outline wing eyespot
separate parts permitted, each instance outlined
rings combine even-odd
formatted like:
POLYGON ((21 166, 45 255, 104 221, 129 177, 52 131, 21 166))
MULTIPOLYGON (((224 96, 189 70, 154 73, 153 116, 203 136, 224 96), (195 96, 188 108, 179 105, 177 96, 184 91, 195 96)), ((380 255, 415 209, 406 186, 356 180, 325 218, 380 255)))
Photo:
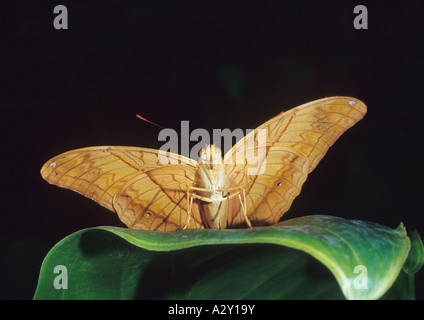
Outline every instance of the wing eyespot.
POLYGON ((275 185, 278 187, 282 186, 282 182, 279 182, 275 185))

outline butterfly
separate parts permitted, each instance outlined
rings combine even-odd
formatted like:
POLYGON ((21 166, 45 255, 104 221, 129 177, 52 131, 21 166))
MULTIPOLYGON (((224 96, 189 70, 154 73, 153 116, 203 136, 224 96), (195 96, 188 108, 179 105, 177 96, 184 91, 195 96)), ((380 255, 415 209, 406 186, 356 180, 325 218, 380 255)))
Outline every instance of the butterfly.
POLYGON ((42 166, 41 175, 49 183, 75 191, 93 200, 117 214, 122 222, 132 229, 166 231, 207 228, 215 229, 255 227, 275 224, 290 207, 306 179, 340 135, 364 117, 367 110, 365 104, 357 99, 349 97, 330 97, 307 103, 277 115, 258 127, 240 140, 223 156, 216 145, 207 145, 199 151, 199 161, 174 153, 145 148, 116 146, 100 146, 77 149, 55 156, 42 166), (162 162, 160 156, 166 156, 170 163, 162 162), (256 164, 249 160, 252 156, 256 157, 256 164))

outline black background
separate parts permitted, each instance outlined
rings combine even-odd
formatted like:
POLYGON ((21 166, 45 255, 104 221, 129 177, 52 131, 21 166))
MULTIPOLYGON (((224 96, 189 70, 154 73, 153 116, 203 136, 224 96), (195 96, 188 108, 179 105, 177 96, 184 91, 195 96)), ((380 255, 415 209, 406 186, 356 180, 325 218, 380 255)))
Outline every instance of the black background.
MULTIPOLYGON (((100 145, 121 145, 160 148, 157 138, 160 129, 137 119, 137 113, 168 127, 179 129, 181 120, 190 120, 190 129, 254 128, 280 112, 313 100, 334 95, 347 95, 361 99, 368 105, 368 115, 338 140, 308 179, 286 218, 312 214, 324 214, 373 221, 395 228, 402 221, 408 230, 416 229, 424 236, 422 196, 423 169, 422 126, 423 54, 419 50, 423 37, 423 8, 418 1, 387 2, 365 1, 252 1, 225 1, 62 1, 2 2, 0 33, 2 46, 0 51, 2 138, 2 198, 0 299, 32 299, 42 260, 50 248, 68 234, 87 227, 102 225, 124 226, 115 215, 78 194, 50 185, 41 178, 39 170, 48 159, 62 152, 81 147, 100 145), (69 30, 56 30, 53 26, 53 7, 59 4, 68 6, 69 30), (354 7, 359 4, 367 5, 369 17, 368 30, 357 30, 353 27, 354 7)), ((417 277, 417 298, 424 299, 422 271, 417 277)))

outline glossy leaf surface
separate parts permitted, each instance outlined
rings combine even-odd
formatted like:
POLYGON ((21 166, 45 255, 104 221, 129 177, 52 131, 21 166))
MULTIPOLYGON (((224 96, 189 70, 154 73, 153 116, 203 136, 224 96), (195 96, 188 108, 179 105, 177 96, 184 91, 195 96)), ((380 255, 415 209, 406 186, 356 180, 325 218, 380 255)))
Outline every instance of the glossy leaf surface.
POLYGON ((141 231, 112 227, 101 227, 81 230, 60 241, 47 255, 41 269, 35 299, 170 299, 344 299, 377 299, 383 296, 396 280, 407 258, 410 246, 409 239, 403 226, 393 229, 375 223, 318 215, 288 220, 268 227, 236 230, 190 230, 169 232, 141 231), (54 281, 60 274, 53 273, 56 265, 67 266, 67 289, 55 289, 54 281))

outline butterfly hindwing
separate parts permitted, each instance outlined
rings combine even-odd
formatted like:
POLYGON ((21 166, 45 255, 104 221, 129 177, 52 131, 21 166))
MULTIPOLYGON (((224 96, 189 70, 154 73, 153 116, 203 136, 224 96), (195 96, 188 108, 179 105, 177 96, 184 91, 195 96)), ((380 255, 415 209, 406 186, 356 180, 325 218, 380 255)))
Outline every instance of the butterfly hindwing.
MULTIPOLYGON (((195 168, 185 165, 176 165, 165 166, 139 174, 124 184, 114 198, 113 205, 121 220, 131 229, 150 230, 171 231, 180 229, 184 227, 188 221, 187 206, 187 188, 193 184, 195 172, 195 168)), ((187 228, 203 228, 202 223, 199 213, 198 203, 196 201, 191 210, 192 215, 187 228)))

